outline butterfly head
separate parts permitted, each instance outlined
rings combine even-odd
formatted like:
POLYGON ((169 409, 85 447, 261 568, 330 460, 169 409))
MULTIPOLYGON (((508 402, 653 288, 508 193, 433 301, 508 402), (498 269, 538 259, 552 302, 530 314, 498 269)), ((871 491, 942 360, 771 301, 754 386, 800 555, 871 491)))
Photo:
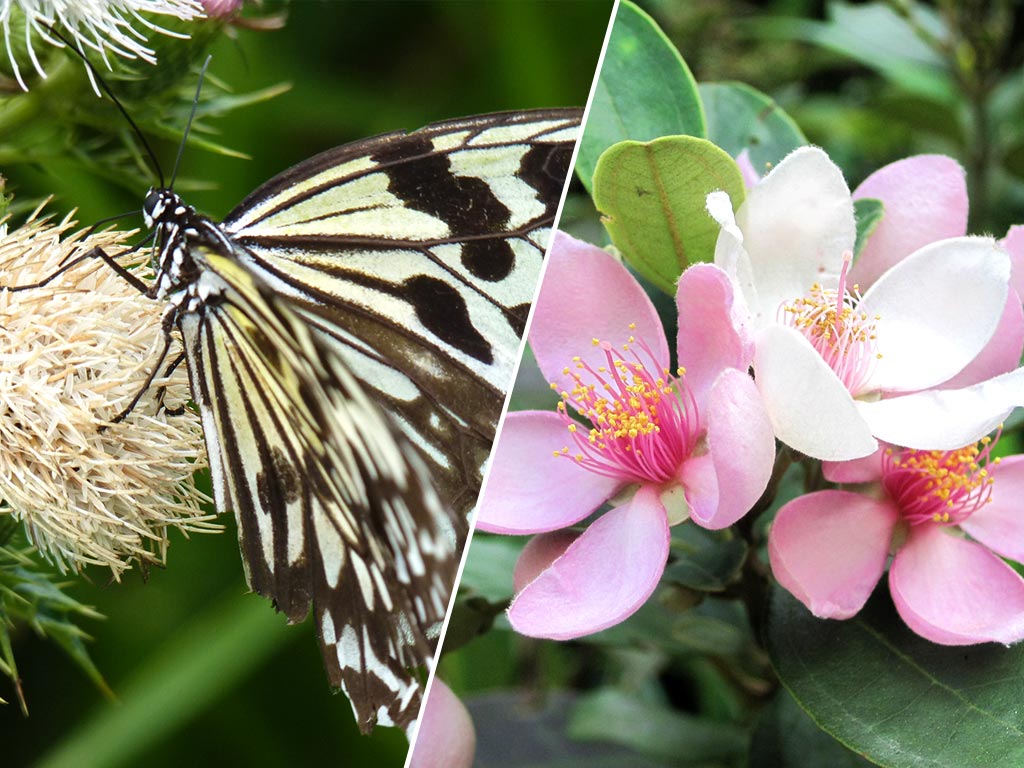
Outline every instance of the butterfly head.
POLYGON ((177 194, 167 188, 150 188, 143 203, 143 215, 146 226, 150 228, 165 222, 169 219, 180 218, 188 212, 188 207, 177 194))

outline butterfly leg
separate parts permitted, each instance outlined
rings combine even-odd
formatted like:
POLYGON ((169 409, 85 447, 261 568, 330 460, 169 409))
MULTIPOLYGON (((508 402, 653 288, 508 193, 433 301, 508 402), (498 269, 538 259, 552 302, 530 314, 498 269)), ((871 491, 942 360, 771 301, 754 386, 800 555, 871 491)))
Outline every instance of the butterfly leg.
MULTIPOLYGON (((143 385, 132 399, 128 406, 112 419, 109 423, 120 423, 131 413, 152 385, 169 353, 172 342, 172 330, 174 326, 178 307, 169 303, 163 314, 161 323, 163 344, 157 361, 153 366, 143 385)), ((169 367, 168 372, 173 371, 184 357, 183 353, 169 367)), ((104 431, 107 425, 100 425, 99 430, 104 431)))
MULTIPOLYGON (((157 392, 156 398, 158 409, 162 409, 168 416, 180 416, 184 414, 186 407, 184 403, 174 408, 167 408, 164 404, 164 400, 166 393, 166 386, 161 386, 157 392)), ((164 378, 169 377, 185 359, 185 352, 181 351, 164 372, 164 378)))
POLYGON ((149 286, 121 265, 101 248, 94 248, 65 262, 52 273, 42 280, 35 283, 18 286, 7 286, 8 291, 15 292, 44 287, 61 275, 88 259, 98 258, 105 262, 118 275, 141 293, 146 293, 149 286))

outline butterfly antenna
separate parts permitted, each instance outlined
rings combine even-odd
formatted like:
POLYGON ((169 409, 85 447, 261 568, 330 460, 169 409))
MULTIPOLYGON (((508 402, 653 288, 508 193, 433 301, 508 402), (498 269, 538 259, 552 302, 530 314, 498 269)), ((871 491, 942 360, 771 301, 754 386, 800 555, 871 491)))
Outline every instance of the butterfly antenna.
POLYGON ((98 83, 101 89, 111 100, 126 120, 140 141, 149 157, 157 174, 162 189, 165 185, 163 173, 155 153, 143 133, 91 62, 86 56, 82 50, 57 31, 53 25, 46 25, 48 29, 83 61, 94 83, 98 83))
POLYGON ((208 55, 200 71, 195 96, 193 101, 189 118, 185 127, 184 133, 174 165, 170 183, 170 188, 172 188, 176 179, 184 150, 189 134, 191 127, 196 116, 203 82, 208 67, 213 55, 208 55))

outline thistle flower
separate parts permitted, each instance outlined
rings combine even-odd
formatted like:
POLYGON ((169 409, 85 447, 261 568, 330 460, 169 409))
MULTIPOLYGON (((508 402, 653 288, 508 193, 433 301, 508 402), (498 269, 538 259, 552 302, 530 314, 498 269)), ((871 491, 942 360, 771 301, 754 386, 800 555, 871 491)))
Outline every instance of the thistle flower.
POLYGON ((108 54, 155 63, 155 53, 146 43, 145 34, 139 29, 145 29, 176 37, 184 36, 156 24, 142 14, 167 16, 186 21, 204 17, 204 8, 200 0, 92 0, 85 2, 78 0, 0 0, 0 28, 14 75, 21 89, 28 90, 15 55, 15 47, 24 44, 31 64, 40 77, 45 78, 46 74, 34 49, 34 37, 61 48, 63 43, 50 32, 50 27, 59 28, 79 49, 96 51, 109 67, 108 54), (12 19, 17 32, 23 27, 24 40, 15 42, 12 36, 12 19))
POLYGON ((162 343, 161 305, 142 296, 98 259, 87 259, 44 287, 14 292, 5 288, 34 284, 55 272, 70 256, 97 247, 116 255, 128 233, 69 234, 75 224, 67 218, 57 225, 38 218, 38 210, 23 227, 8 233, 0 226, 0 304, 0 512, 22 521, 34 545, 63 572, 94 563, 110 568, 117 579, 134 561, 163 562, 171 526, 189 532, 215 529, 200 507, 207 499, 193 484, 193 473, 205 463, 200 420, 189 410, 173 416, 159 410, 154 396, 164 386, 164 400, 172 407, 188 400, 186 373, 180 368, 157 382, 121 423, 110 423, 143 387, 162 343))

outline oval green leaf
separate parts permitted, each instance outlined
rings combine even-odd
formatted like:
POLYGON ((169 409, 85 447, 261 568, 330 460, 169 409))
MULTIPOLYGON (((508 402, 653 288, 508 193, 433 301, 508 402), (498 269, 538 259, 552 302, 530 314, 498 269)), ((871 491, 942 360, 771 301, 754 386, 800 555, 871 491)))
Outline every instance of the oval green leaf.
POLYGON ((1024 677, 1024 645, 1007 648, 992 644, 967 647, 939 646, 915 635, 900 620, 883 585, 857 617, 842 622, 815 619, 801 603, 777 586, 773 591, 767 626, 768 649, 779 678, 820 727, 851 749, 878 764, 895 768, 962 768, 969 765, 990 768, 1017 768, 1024 764, 1024 709, 1021 705, 1021 681, 1024 677))
POLYGON ((623 0, 616 15, 578 155, 576 171, 587 190, 592 192, 592 181, 599 156, 611 145, 626 140, 644 141, 668 135, 690 135, 702 137, 706 135, 705 118, 696 82, 679 53, 653 19, 628 0, 623 0))
POLYGON ((611 147, 601 156, 594 174, 593 198, 613 242, 632 267, 661 290, 673 295, 679 275, 692 263, 712 261, 720 226, 705 212, 708 193, 718 190, 726 191, 737 208, 744 198, 743 181, 737 165, 728 154, 707 140, 686 136, 670 136, 647 142, 625 141, 611 147))
POLYGON ((699 87, 707 119, 708 138, 735 158, 745 149, 755 170, 763 176, 768 167, 776 164, 791 151, 807 144, 807 140, 793 119, 767 95, 743 83, 725 82, 721 83, 702 83, 699 87))

